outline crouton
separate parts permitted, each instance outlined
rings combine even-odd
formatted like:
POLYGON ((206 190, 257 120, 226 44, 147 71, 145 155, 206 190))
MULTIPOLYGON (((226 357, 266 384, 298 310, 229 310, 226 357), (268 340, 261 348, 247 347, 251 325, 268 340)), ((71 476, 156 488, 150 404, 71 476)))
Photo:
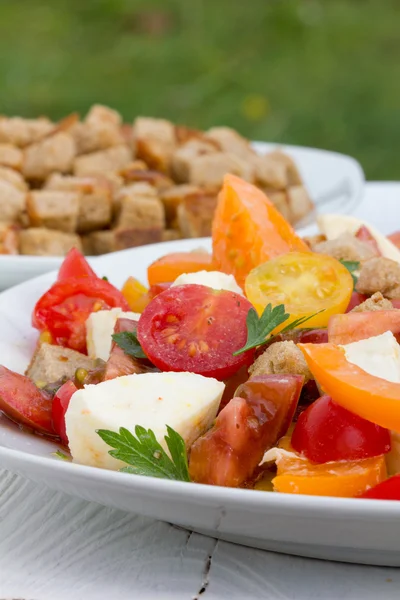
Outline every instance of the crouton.
MULTIPOLYGON (((138 168, 133 164, 120 172, 126 184, 138 182, 145 182, 151 185, 158 190, 161 191, 165 190, 173 186, 174 182, 168 176, 163 173, 145 168, 138 168)), ((141 161, 137 161, 139 164, 141 161)))
POLYGON ((181 184, 169 188, 160 193, 160 198, 164 206, 166 218, 167 227, 169 226, 173 227, 177 226, 177 208, 188 195, 197 194, 201 194, 201 188, 188 184, 181 184))
POLYGON ((59 346, 43 343, 36 351, 25 374, 37 384, 42 386, 44 384, 53 383, 61 379, 72 379, 77 369, 82 368, 88 371, 95 368, 95 361, 87 356, 76 351, 59 346))
POLYGON ((313 251, 331 256, 339 260, 355 261, 360 262, 368 260, 375 256, 375 252, 368 243, 359 240, 349 233, 344 233, 338 237, 338 238, 317 243, 313 246, 313 251))
POLYGON ((125 249, 154 243, 158 243, 162 241, 163 231, 162 227, 134 228, 133 227, 124 229, 120 228, 113 231, 115 238, 115 248, 117 251, 125 249))
POLYGON ((276 160, 269 154, 257 155, 251 159, 254 166, 255 172, 255 182, 262 187, 267 187, 276 190, 285 190, 288 186, 289 182, 288 167, 284 161, 276 160))
POLYGON ((274 205, 287 221, 291 222, 292 216, 289 207, 287 195, 286 191, 267 190, 263 189, 264 192, 274 205))
POLYGON ((94 104, 90 109, 85 119, 85 123, 97 126, 103 124, 113 125, 115 127, 120 127, 122 124, 122 118, 120 114, 115 110, 103 105, 98 104, 94 104))
POLYGON ((96 152, 115 146, 121 145, 125 143, 124 138, 119 128, 109 123, 105 123, 97 125, 85 122, 77 122, 71 129, 71 133, 74 138, 76 146, 76 154, 78 155, 96 152))
POLYGON ((377 292, 369 298, 357 306, 352 309, 351 312, 367 312, 385 310, 395 310, 395 309, 391 301, 383 297, 383 295, 379 292, 377 292))
POLYGON ((251 376, 275 374, 286 374, 303 375, 306 383, 313 377, 308 367, 302 352, 293 341, 273 342, 255 361, 249 368, 249 372, 251 376))
POLYGON ((217 153, 215 154, 207 154, 194 158, 189 167, 189 181, 195 185, 205 186, 203 187, 217 189, 222 186, 225 174, 230 173, 238 176, 248 181, 253 181, 254 177, 254 169, 252 164, 230 153, 217 153))
POLYGON ((230 153, 239 157, 245 160, 251 160, 257 156, 257 155, 247 139, 241 136, 238 132, 231 128, 227 127, 215 127, 210 129, 206 132, 205 137, 216 141, 221 150, 224 152, 230 153))
POLYGON ((357 291, 364 294, 369 295, 379 291, 384 296, 389 299, 400 299, 400 264, 390 259, 382 257, 374 257, 364 263, 362 266, 356 287, 357 291))
POLYGON ((125 145, 119 145, 108 149, 76 157, 73 167, 74 174, 77 176, 98 175, 103 175, 107 173, 120 170, 127 166, 132 161, 132 151, 125 145))
POLYGON ((269 158, 277 162, 280 162, 286 165, 287 171, 288 181, 288 185, 292 186, 301 185, 303 182, 299 171, 293 159, 289 155, 279 150, 278 150, 268 153, 269 158))
POLYGON ((0 254, 14 255, 18 253, 18 227, 5 223, 0 223, 0 254))
POLYGON ((103 231, 96 231, 82 237, 83 248, 86 255, 101 255, 116 251, 116 247, 115 232, 111 230, 107 230, 103 231))
POLYGON ((194 159, 201 155, 211 154, 215 155, 218 151, 212 140, 192 138, 174 151, 171 160, 171 171, 175 180, 181 183, 190 182, 190 177, 191 165, 194 159))
POLYGON ((61 190, 74 192, 79 195, 79 209, 77 227, 77 231, 81 233, 97 230, 102 228, 110 224, 112 213, 112 203, 111 190, 109 185, 106 181, 99 178, 91 177, 83 178, 53 174, 46 183, 46 189, 61 190))
POLYGON ((56 190, 40 190, 30 192, 27 196, 27 211, 31 227, 44 227, 61 231, 68 233, 72 233, 76 231, 78 221, 79 209, 79 194, 74 192, 68 192, 56 190))
POLYGON ((4 167, 0 166, 0 180, 7 182, 17 189, 23 192, 27 191, 28 187, 24 179, 21 174, 13 169, 8 167, 4 167))
POLYGON ((25 230, 21 230, 19 236, 19 252, 24 255, 49 256, 65 256, 71 248, 75 247, 81 250, 82 248, 80 237, 73 234, 69 234, 59 231, 54 231, 43 228, 30 228, 25 230))
POLYGON ((15 146, 3 142, 0 146, 0 165, 18 170, 21 170, 23 158, 23 154, 21 150, 15 146))
POLYGON ((177 240, 182 238, 181 237, 180 232, 174 229, 166 229, 162 231, 162 235, 161 240, 162 242, 173 241, 177 240))
POLYGON ((212 223, 213 218, 217 203, 217 195, 214 193, 208 193, 204 191, 200 191, 199 193, 187 194, 177 208, 177 216, 179 228, 183 236, 187 238, 204 237, 211 235, 212 223))
POLYGON ((24 152, 22 171, 24 176, 28 179, 37 180, 44 180, 53 172, 67 173, 71 171, 76 150, 74 140, 70 133, 61 131, 27 147, 24 152))
POLYGON ((297 185, 295 186, 290 186, 287 190, 287 197, 289 209, 290 221, 293 224, 297 224, 314 210, 314 205, 309 196, 307 191, 303 185, 297 185))
POLYGON ((11 184, 4 180, 0 180, 0 204, 1 206, 0 215, 1 222, 12 223, 18 222, 25 208, 26 198, 26 193, 19 190, 11 184))
POLYGON ((165 219, 164 208, 154 189, 147 184, 134 184, 128 187, 122 189, 127 191, 121 192, 120 209, 116 224, 116 229, 128 229, 132 228, 137 229, 158 228, 163 229, 165 225, 165 219))
POLYGON ((214 146, 215 149, 219 151, 221 150, 220 144, 215 140, 210 137, 207 137, 205 133, 201 130, 195 129, 182 125, 175 125, 175 135, 177 142, 178 146, 185 144, 190 140, 202 140, 214 146))
POLYGON ((177 143, 175 127, 171 122, 164 119, 159 119, 143 117, 139 117, 134 121, 132 131, 133 139, 136 149, 136 154, 138 158, 143 160, 148 164, 150 168, 165 172, 169 172, 172 153, 176 147, 177 143))
POLYGON ((327 240, 326 236, 323 234, 318 234, 310 236, 305 236, 303 237, 303 241, 308 245, 310 249, 314 251, 314 247, 319 243, 324 242, 327 240))
POLYGON ((13 117, 9 118, 5 117, 0 117, 0 143, 8 143, 21 148, 38 141, 50 133, 54 126, 47 118, 31 119, 26 119, 19 117, 13 117))

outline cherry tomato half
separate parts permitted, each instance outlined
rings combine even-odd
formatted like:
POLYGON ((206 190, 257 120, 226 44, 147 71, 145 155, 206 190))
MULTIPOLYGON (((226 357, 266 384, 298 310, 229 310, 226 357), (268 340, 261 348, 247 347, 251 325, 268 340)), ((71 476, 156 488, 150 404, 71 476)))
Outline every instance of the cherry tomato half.
POLYGON ((318 312, 320 313, 305 323, 304 327, 326 327, 331 315, 344 312, 348 305, 353 289, 353 280, 347 269, 336 259, 321 254, 293 252, 278 257, 267 262, 252 270, 246 279, 245 286, 246 295, 260 314, 270 302, 273 307, 284 303, 286 312, 290 314, 290 318, 285 322, 284 326, 297 319, 318 312))
POLYGON ((255 352, 250 350, 237 356, 232 354, 245 345, 247 338, 246 318, 251 306, 248 300, 237 294, 224 290, 215 290, 205 286, 193 284, 189 285, 173 287, 156 296, 150 303, 142 314, 137 330, 138 338, 145 353, 153 364, 165 371, 187 371, 223 380, 232 376, 245 364, 250 364, 255 352))
POLYGON ((124 310, 129 310, 128 304, 121 292, 108 282, 98 278, 81 277, 68 279, 54 284, 38 301, 34 309, 32 319, 32 325, 41 331, 45 330, 50 332, 53 342, 59 345, 77 350, 86 353, 86 320, 92 311, 120 307, 124 310))
POLYGON ((384 500, 400 500, 400 474, 391 477, 371 488, 365 492, 359 497, 363 498, 375 499, 384 500))
POLYGON ((69 380, 60 387, 53 398, 52 407, 52 420, 54 429, 61 439, 64 444, 68 446, 68 438, 66 432, 65 415, 67 411, 71 397, 78 389, 73 381, 69 380))
POLYGON ((378 456, 389 452, 391 447, 389 431, 354 414, 337 404, 328 396, 322 396, 301 413, 294 428, 291 441, 293 448, 314 463, 323 463, 331 461, 353 461, 378 456))
POLYGON ((351 296, 349 304, 346 310, 346 313, 350 312, 357 306, 358 306, 367 300, 367 296, 363 294, 361 294, 355 291, 354 290, 351 296))
POLYGON ((85 277, 96 278, 97 276, 83 255, 76 248, 72 248, 66 256, 59 270, 57 281, 62 281, 71 278, 78 278, 85 277))

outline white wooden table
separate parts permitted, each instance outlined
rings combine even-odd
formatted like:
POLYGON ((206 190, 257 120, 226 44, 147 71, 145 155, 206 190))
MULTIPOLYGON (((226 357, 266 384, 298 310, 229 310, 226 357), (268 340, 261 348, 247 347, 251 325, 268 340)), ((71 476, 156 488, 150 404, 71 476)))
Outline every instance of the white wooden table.
MULTIPOLYGON (((250 598, 261 600, 373 600, 378 597, 388 600, 400 598, 400 569, 331 563, 275 554, 233 545, 186 531, 168 524, 107 508, 52 491, 0 469, 0 600, 166 600, 221 599, 240 600, 250 598)), ((400 229, 400 184, 368 184, 365 201, 376 205, 382 193, 393 196, 393 203, 398 204, 399 223, 392 226, 400 229)), ((375 222, 379 225, 379 210, 375 222)))

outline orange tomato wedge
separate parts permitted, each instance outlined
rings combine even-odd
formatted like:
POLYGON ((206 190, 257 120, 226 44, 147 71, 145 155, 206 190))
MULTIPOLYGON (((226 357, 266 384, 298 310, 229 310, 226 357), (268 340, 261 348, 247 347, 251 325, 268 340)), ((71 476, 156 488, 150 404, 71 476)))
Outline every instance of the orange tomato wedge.
POLYGON ((229 174, 224 177, 224 184, 219 196, 217 208, 214 217, 212 231, 214 261, 218 270, 234 275, 239 285, 243 287, 244 281, 249 272, 255 267, 277 256, 291 251, 310 252, 309 248, 274 206, 261 190, 236 176, 229 174))
POLYGON ((379 456, 358 461, 340 462, 333 462, 317 465, 299 456, 283 456, 277 463, 277 475, 272 481, 274 491, 297 494, 343 497, 353 497, 357 496, 386 479, 387 475, 384 456, 379 456))
POLYGON ((139 281, 133 277, 129 277, 124 284, 121 291, 128 303, 130 310, 134 312, 141 313, 145 308, 150 301, 148 294, 148 289, 143 285, 139 281))
POLYGON ((160 258, 151 264, 148 268, 148 278, 150 286, 161 283, 173 282, 180 275, 184 273, 191 273, 205 270, 210 271, 217 270, 209 253, 198 251, 200 252, 188 252, 172 253, 160 258))
POLYGON ((347 361, 343 347, 329 343, 327 344, 298 344, 304 355, 308 365, 316 380, 326 394, 330 395, 339 404, 356 414, 380 426, 400 432, 400 384, 391 382, 381 378, 371 375, 357 366, 347 361))

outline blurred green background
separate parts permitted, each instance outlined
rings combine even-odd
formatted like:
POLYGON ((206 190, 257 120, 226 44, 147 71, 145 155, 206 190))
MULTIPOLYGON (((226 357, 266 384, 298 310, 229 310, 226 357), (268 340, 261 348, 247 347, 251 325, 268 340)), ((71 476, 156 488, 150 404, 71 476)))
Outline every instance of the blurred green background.
POLYGON ((56 119, 76 110, 84 114, 92 102, 102 102, 120 110, 128 122, 137 114, 163 116, 178 122, 203 128, 218 124, 232 125, 249 138, 315 146, 344 152, 354 156, 362 163, 368 179, 400 179, 397 153, 400 136, 400 67, 399 0, 47 0, 11 0, 0 3, 0 112, 11 115, 36 116, 44 113, 56 119))

